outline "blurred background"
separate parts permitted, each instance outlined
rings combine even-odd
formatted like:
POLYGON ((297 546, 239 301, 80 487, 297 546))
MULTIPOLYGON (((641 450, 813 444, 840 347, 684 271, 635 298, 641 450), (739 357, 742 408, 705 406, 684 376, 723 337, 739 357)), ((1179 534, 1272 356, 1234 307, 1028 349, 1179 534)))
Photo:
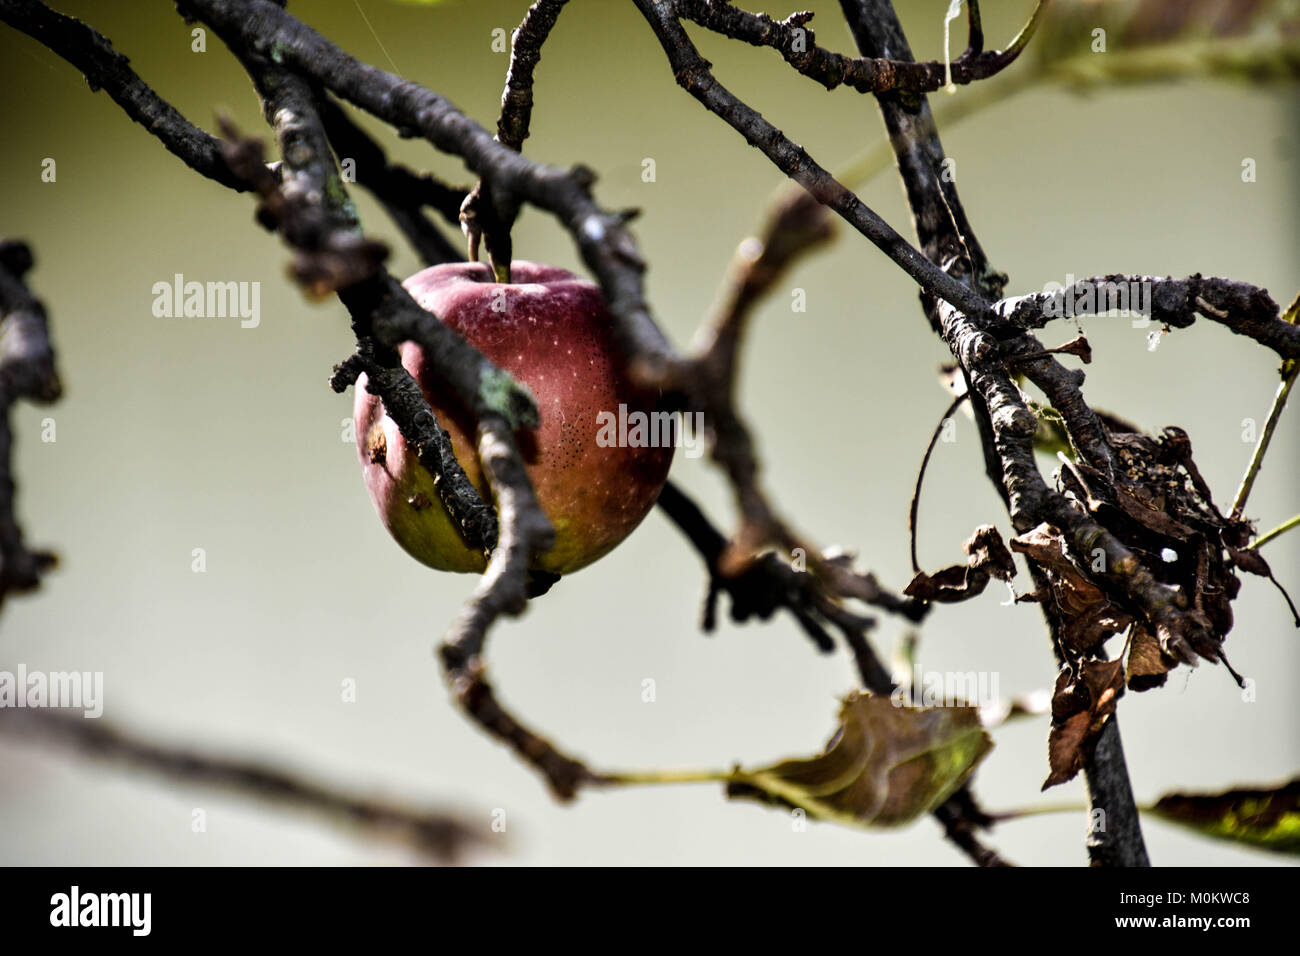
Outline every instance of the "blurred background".
MULTIPOLYGON (((0 26, 2 233, 30 241, 38 261, 27 281, 48 308, 67 396, 54 407, 15 407, 17 503, 30 544, 56 548, 63 562, 37 594, 11 599, 0 616, 0 669, 103 671, 106 721, 165 743, 266 761, 358 792, 458 810, 485 832, 480 864, 964 864, 932 819, 883 834, 816 824, 795 833, 787 813, 726 800, 713 784, 585 793, 570 807, 554 804, 536 775, 459 715, 431 651, 476 581, 418 566, 391 541, 372 512, 348 434, 353 396, 332 394, 325 381, 353 341, 340 304, 307 302, 285 275, 286 248, 252 222, 254 202, 193 174, 54 53, 0 26), (188 280, 261 282, 261 325, 245 330, 236 319, 155 318, 151 286, 179 272, 188 280), (45 417, 56 419, 57 442, 40 440, 45 417), (57 181, 41 181, 43 159, 57 161, 57 181), (193 549, 205 549, 206 572, 192 571, 193 549)), ((1297 290, 1297 94, 1289 87, 1197 79, 1078 92, 1050 83, 1004 98, 941 132, 972 224, 1013 294, 1107 272, 1223 275, 1264 286, 1284 305, 1297 290)), ((698 627, 705 572, 684 538, 656 511, 622 547, 494 630, 488 656, 499 694, 530 724, 598 769, 719 768, 817 752, 832 731, 838 698, 856 685, 848 654, 818 655, 788 616, 703 636, 698 627), (642 702, 643 680, 656 681, 656 701, 642 702)), ((814 542, 847 546, 890 588, 908 583, 907 504, 922 451, 948 400, 936 371, 949 354, 927 328, 912 283, 862 238, 842 228, 835 243, 802 264, 758 315, 744 358, 741 394, 775 503, 814 542), (791 310, 795 288, 806 292, 806 312, 791 310)), ((574 0, 564 12, 539 65, 529 156, 598 170, 597 199, 608 208, 637 206, 650 303, 670 338, 684 348, 713 300, 731 254, 783 180, 767 160, 675 86, 661 49, 631 4, 574 0)), ((333 828, 309 814, 159 779, 0 734, 0 862, 14 864, 350 864, 419 862, 409 849, 333 828), (194 809, 206 811, 206 833, 191 830, 194 809)), ((1222 668, 1177 669, 1164 689, 1123 698, 1120 723, 1136 796, 1286 780, 1300 764, 1296 695, 1300 645, 1283 600, 1265 579, 1246 577, 1227 647, 1235 667, 1258 684, 1250 704, 1222 668)), ((1084 389, 1091 402, 1150 430, 1182 425, 1220 505, 1230 502, 1251 453, 1242 420, 1264 421, 1278 381, 1274 354, 1207 321, 1163 337, 1155 351, 1125 318, 1097 318, 1085 326, 1095 354, 1084 389)), ((493 129, 507 62, 492 34, 518 25, 525 0, 293 2, 290 10, 356 56, 432 88, 493 129)), ((61 0, 57 8, 92 23, 168 101, 208 130, 221 109, 244 131, 264 130, 251 84, 214 34, 201 54, 168 4, 61 0)), ((873 99, 800 78, 773 54, 693 31, 719 78, 831 169, 851 163, 883 135, 873 99)), ((974 602, 936 609, 919 630, 922 669, 996 672, 1004 696, 1050 687, 1056 670, 1040 613, 993 586, 974 602)), ((977 524, 1009 522, 983 472, 974 424, 959 416, 955 442, 937 445, 921 506, 919 560, 929 570, 964 559, 959 547, 977 524)), ((1045 794, 1047 717, 1000 727, 973 789, 990 810, 1084 800, 1081 779, 1045 794)), ((1020 864, 1084 864, 1082 812, 1008 822, 989 841, 1020 864)), ((1296 513, 1297 409, 1288 409, 1247 510, 1264 531, 1296 513)), ((1273 865, 1286 860, 1146 821, 1146 842, 1156 864, 1273 865)), ((582 271, 571 240, 547 215, 528 210, 515 228, 515 254, 582 271)), ((678 456, 672 475, 727 529, 734 520, 728 490, 706 460, 678 456)), ((458 162, 367 122, 394 159, 465 185, 472 179, 458 162)), ((944 0, 899 4, 917 58, 942 57, 944 0)), ((863 200, 910 237, 905 200, 891 168, 861 187, 863 200)), ((988 46, 1004 45, 1028 17, 1030 0, 985 3, 988 46)), ((381 211, 355 188, 366 231, 391 243, 397 275, 419 267, 381 211)), ((1265 548, 1278 579, 1300 593, 1300 532, 1265 548)), ((815 2, 818 44, 854 51, 835 2, 815 2)), ((886 656, 905 626, 883 614, 873 640, 886 656)), ((1043 333, 1052 346, 1076 334, 1063 322, 1043 333)), ((977 91, 931 97, 941 111, 977 91)), ((964 17, 953 24, 953 55, 965 46, 964 17)))

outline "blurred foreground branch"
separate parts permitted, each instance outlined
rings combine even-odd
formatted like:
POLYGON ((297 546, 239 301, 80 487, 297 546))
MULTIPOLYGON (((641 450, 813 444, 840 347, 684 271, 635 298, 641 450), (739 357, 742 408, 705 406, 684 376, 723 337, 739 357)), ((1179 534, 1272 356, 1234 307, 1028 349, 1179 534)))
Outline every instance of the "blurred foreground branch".
POLYGON ((213 755, 187 747, 170 747, 117 728, 106 721, 52 710, 0 708, 0 732, 22 745, 71 750, 98 761, 151 774, 179 784, 221 789, 240 796, 313 813, 332 824, 364 832, 369 836, 395 841, 442 862, 456 862, 468 851, 486 846, 485 825, 472 824, 461 814, 406 805, 392 801, 355 795, 318 781, 257 762, 213 755))

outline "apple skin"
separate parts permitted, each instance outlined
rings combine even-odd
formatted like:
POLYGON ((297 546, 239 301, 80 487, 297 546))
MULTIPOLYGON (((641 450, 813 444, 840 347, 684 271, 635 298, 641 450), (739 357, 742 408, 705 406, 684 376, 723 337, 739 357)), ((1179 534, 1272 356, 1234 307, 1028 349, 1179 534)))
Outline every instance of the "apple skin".
MULTIPOLYGON (((557 531, 553 548, 535 558, 531 568, 556 575, 570 574, 604 556, 630 534, 652 508, 666 480, 674 447, 601 447, 597 441, 599 412, 654 412, 660 395, 634 386, 624 375, 612 334, 612 320, 598 286, 562 269, 521 260, 512 264, 512 284, 496 284, 488 266, 476 263, 452 263, 427 268, 403 282, 416 300, 534 393, 540 414, 540 428, 516 434, 539 504, 557 531)), ((467 545, 440 501, 431 475, 424 469, 377 398, 367 391, 364 374, 357 382, 354 415, 357 444, 365 481, 377 513, 395 540, 418 561, 442 571, 483 572, 487 562, 482 552, 467 545)), ((458 461, 486 502, 492 499, 477 456, 474 423, 437 379, 419 346, 409 341, 400 348, 401 363, 421 387, 441 426, 448 432, 458 461)))

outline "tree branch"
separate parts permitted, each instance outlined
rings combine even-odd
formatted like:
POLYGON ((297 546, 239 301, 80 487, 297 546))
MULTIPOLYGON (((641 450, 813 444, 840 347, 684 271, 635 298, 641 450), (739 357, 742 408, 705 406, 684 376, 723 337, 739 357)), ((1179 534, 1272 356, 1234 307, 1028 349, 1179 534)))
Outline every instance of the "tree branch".
POLYGON ((992 77, 1013 64, 1036 30, 1047 2, 1039 3, 1026 26, 1005 50, 983 52, 977 3, 970 6, 972 44, 962 56, 948 64, 939 61, 921 62, 884 58, 851 58, 816 46, 813 29, 807 26, 814 14, 805 10, 778 22, 767 15, 738 9, 724 0, 677 0, 678 15, 714 32, 755 46, 773 48, 798 72, 830 90, 843 84, 865 94, 898 91, 917 93, 933 92, 951 83, 963 85, 992 77))
POLYGON ((422 206, 432 206, 451 223, 457 223, 460 206, 467 194, 466 190, 449 187, 427 174, 417 174, 403 166, 389 163, 381 147, 350 119, 342 107, 327 97, 321 96, 318 101, 325 130, 336 156, 354 161, 356 168, 356 182, 372 193, 408 240, 426 266, 461 260, 461 253, 425 215, 422 206))
MULTIPOLYGON (((537 502, 513 433, 523 425, 516 407, 508 418, 499 407, 500 399, 484 392, 481 366, 491 364, 457 335, 457 341, 481 363, 471 407, 478 422, 478 457, 497 503, 500 525, 485 575, 442 645, 441 657, 451 685, 465 711, 485 729, 506 742, 544 774, 557 798, 572 798, 578 785, 593 777, 582 764, 564 756, 509 715, 496 700, 486 677, 481 654, 489 627, 503 614, 517 615, 523 612, 529 596, 529 567, 535 556, 551 548, 555 532, 537 502)), ((263 98, 266 117, 276 128, 288 172, 282 198, 291 211, 298 211, 293 201, 302 195, 345 235, 356 229, 348 215, 312 90, 304 80, 250 53, 240 53, 263 98)), ((361 351, 371 330, 389 349, 406 340, 454 334, 423 309, 386 314, 380 304, 353 311, 361 351)), ((347 305, 375 305, 366 295, 395 282, 386 273, 357 281, 340 291, 347 305)), ((287 237, 302 238, 290 219, 281 216, 280 225, 287 237)), ((529 428, 537 425, 537 413, 529 395, 528 400, 529 428)), ((390 296, 413 302, 399 286, 390 296)), ((442 434, 436 421, 425 421, 434 433, 442 434)), ((245 168, 251 174, 263 166, 249 162, 245 168)), ((454 382, 456 370, 448 369, 443 377, 454 382)))
POLYGON ((80 21, 58 13, 36 0, 0 0, 0 20, 32 37, 71 63, 85 75, 92 91, 103 89, 132 119, 161 140, 166 148, 199 173, 238 192, 248 187, 231 174, 222 160, 219 140, 189 123, 182 115, 160 97, 129 68, 127 58, 115 51, 107 39, 80 21))
POLYGON ((1084 776, 1089 805, 1093 810, 1110 808, 1106 816, 1088 829, 1087 848, 1092 866, 1102 867, 1147 867, 1151 865, 1144 842, 1138 813, 1129 813, 1127 808, 1136 805, 1127 769, 1117 720, 1112 717, 1102 729, 1093 752, 1085 761, 1084 776))
POLYGON ((996 335, 1013 334, 1017 330, 1041 328, 1053 320, 1102 313, 1123 304, 1132 312, 1140 302, 1149 304, 1149 320, 1178 328, 1191 326, 1198 314, 1271 349, 1284 359, 1300 359, 1300 327, 1282 318, 1278 304, 1262 289, 1241 281, 1195 275, 1184 279, 1115 274, 1078 280, 1072 286, 1052 292, 1034 293, 1002 300, 993 306, 997 317, 989 330, 996 335))
POLYGON ((766 155, 781 170, 866 237, 927 291, 970 314, 983 315, 990 305, 982 297, 928 260, 863 202, 755 110, 743 103, 713 77, 710 64, 702 57, 679 22, 675 0, 634 0, 664 49, 679 85, 766 155))
POLYGON ((555 215, 572 235, 585 262, 598 279, 615 318, 615 338, 641 378, 657 379, 671 362, 672 350, 651 317, 644 299, 641 278, 645 266, 625 226, 627 216, 602 210, 589 195, 595 174, 581 166, 568 171, 530 161, 501 143, 436 93, 356 60, 269 0, 179 0, 182 11, 209 24, 230 43, 266 57, 274 52, 282 63, 397 128, 415 131, 443 152, 463 158, 469 168, 503 194, 525 200, 555 215))
MULTIPOLYGON (((998 344, 981 330, 986 318, 983 312, 961 315, 953 299, 941 304, 923 294, 922 303, 929 319, 958 359, 980 430, 986 471, 1006 502, 1014 525, 1023 532, 1029 515, 1051 510, 1053 524, 1073 523, 1078 553, 1091 554, 1104 537, 1103 554, 1128 560, 1108 567, 1122 574, 1130 590, 1142 590, 1167 628, 1182 625, 1169 603, 1171 591, 1145 573, 1134 556, 1093 522, 1087 521, 1044 485, 1033 456, 1032 440, 1038 422, 1000 363, 998 344)), ((991 267, 965 215, 952 178, 940 175, 945 166, 944 152, 926 98, 889 93, 877 97, 913 213, 918 236, 928 257, 993 299, 1000 297, 1007 278, 991 267)), ((1027 338, 1020 341, 1023 351, 1040 355, 1029 370, 1032 378, 1056 401, 1062 401, 1068 428, 1090 454, 1109 458, 1104 433, 1077 391, 1083 374, 1068 372, 1035 341, 1027 338)), ((841 7, 862 53, 910 60, 912 55, 890 0, 841 0, 841 7)), ((1136 806, 1126 786, 1095 786, 1093 795, 1126 839, 1137 839, 1128 849, 1135 859, 1145 857, 1136 806)), ((1106 772, 1108 781, 1127 776, 1121 750, 1109 747, 1099 755, 1094 751, 1086 773, 1106 772)), ((1058 625, 1045 602, 1043 609, 1059 649, 1058 625)), ((1031 562, 1031 569, 1045 594, 1046 582, 1031 562)), ((1203 635, 1198 629, 1193 635, 1204 648, 1203 635)), ((1118 734, 1116 717, 1111 718, 1111 729, 1118 734)), ((1176 640, 1187 642, 1179 630, 1176 640)))
POLYGON ((536 0, 512 35, 511 57, 502 98, 497 130, 497 141, 516 151, 521 151, 523 142, 528 138, 533 104, 533 90, 534 73, 541 56, 541 50, 567 0, 536 0))
MULTIPOLYGON (((482 653, 489 628, 503 614, 520 614, 532 595, 528 566, 554 533, 538 505, 515 443, 515 431, 538 424, 532 396, 414 301, 383 267, 387 248, 364 238, 347 202, 329 148, 364 157, 364 179, 428 263, 455 252, 421 210, 429 204, 446 214, 454 191, 390 163, 325 90, 461 158, 481 180, 457 210, 472 240, 482 230, 497 270, 511 263, 509 229, 520 203, 531 202, 559 218, 599 281, 615 317, 615 337, 638 381, 659 386, 703 410, 713 431, 713 456, 729 475, 742 518, 731 543, 671 484, 660 503, 699 549, 711 574, 706 630, 720 589, 728 591, 738 620, 787 607, 819 646, 830 646, 829 628, 839 629, 853 652, 865 685, 881 694, 893 685, 864 635, 873 622, 840 606, 849 596, 919 619, 929 605, 896 598, 844 560, 808 548, 811 576, 762 547, 803 548, 802 541, 777 516, 759 487, 755 444, 733 401, 739 350, 753 306, 791 262, 829 229, 819 202, 845 219, 919 283, 927 317, 959 362, 980 430, 986 468, 1021 535, 1044 526, 1059 529, 1073 556, 1103 554, 1098 583, 1117 603, 1143 613, 1166 651, 1185 661, 1222 660, 1222 638, 1201 603, 1208 547, 1202 547, 1193 602, 1144 563, 1143 552, 1083 495, 1074 501, 1048 488, 1033 458, 1036 417, 1012 376, 1017 368, 1045 392, 1081 455, 1067 479, 1081 488, 1087 470, 1113 484, 1116 449, 1124 448, 1082 398, 1082 372, 1066 369, 1027 332, 1052 319, 1046 297, 1001 298, 1007 278, 993 270, 962 210, 924 94, 948 81, 949 63, 915 64, 889 0, 840 0, 862 56, 856 60, 815 47, 806 13, 778 22, 715 0, 636 0, 682 86, 807 191, 737 255, 724 295, 690 358, 675 353, 652 319, 641 288, 644 265, 625 225, 631 214, 605 211, 591 198, 592 172, 538 164, 518 155, 531 121, 533 71, 564 0, 537 0, 516 31, 496 139, 437 94, 356 61, 269 0, 178 0, 182 14, 198 17, 222 36, 249 69, 279 136, 284 162, 272 173, 252 140, 219 146, 156 96, 96 32, 31 0, 0 0, 0 16, 73 62, 189 165, 218 182, 259 192, 259 217, 294 247, 296 277, 313 294, 337 292, 352 314, 358 352, 337 368, 331 384, 340 390, 364 373, 440 485, 439 493, 468 540, 492 550, 487 571, 440 650, 459 703, 482 725, 540 769, 561 799, 600 778, 515 721, 497 702, 485 673, 482 653), (877 95, 912 209, 919 251, 763 117, 717 82, 681 24, 682 16, 747 43, 775 48, 798 70, 830 87, 844 83, 877 95), (397 361, 396 347, 414 340, 478 424, 478 453, 499 510, 500 524, 464 475, 418 387, 397 361)), ((1247 284, 1198 277, 1155 280, 1158 320, 1185 326, 1199 313, 1294 360, 1300 357, 1300 329, 1281 320, 1268 294, 1247 284)), ((1099 841, 1093 862, 1147 862, 1113 717, 1084 767, 1094 805, 1106 809, 1114 837, 1099 841)), ((950 65, 954 83, 990 76, 1014 61, 1040 19, 1042 2, 1009 50, 985 54, 978 5, 971 1, 969 49, 950 65)), ((1002 862, 971 835, 981 817, 965 790, 936 813, 950 838, 983 865, 1002 862)), ((1165 435, 1161 464, 1184 468, 1199 495, 1207 493, 1184 439, 1165 435)), ((1210 542, 1237 555, 1244 525, 1228 523, 1211 505, 1210 542)), ((1040 594, 1047 594, 1043 569, 1030 562, 1040 594)), ((1047 613, 1059 649, 1062 623, 1047 613)))
POLYGON ((471 824, 459 814, 408 806, 396 802, 354 795, 314 780, 253 761, 218 756, 181 747, 166 746, 122 730, 102 719, 87 720, 79 714, 67 715, 56 711, 5 709, 0 712, 0 732, 8 732, 24 742, 71 749, 99 761, 141 770, 178 783, 226 790, 245 797, 312 812, 335 825, 361 829, 373 836, 395 839, 443 863, 457 862, 466 851, 486 845, 482 827, 471 824))
POLYGON ((39 586, 42 575, 55 566, 57 559, 52 552, 28 549, 15 514, 15 485, 12 474, 12 439, 10 412, 12 404, 21 398, 45 404, 57 400, 62 392, 44 306, 26 287, 24 277, 35 263, 29 247, 19 240, 0 240, 0 606, 9 593, 28 591, 39 586))
MULTIPOLYGON (((512 48, 498 123, 497 141, 516 152, 521 152, 523 141, 528 137, 533 103, 533 74, 540 59, 541 49, 567 0, 536 0, 512 35, 512 48)), ((510 282, 513 251, 511 231, 519 209, 518 198, 494 188, 488 180, 480 179, 461 206, 460 221, 468 241, 469 258, 477 261, 480 238, 485 241, 493 271, 499 282, 510 282)))

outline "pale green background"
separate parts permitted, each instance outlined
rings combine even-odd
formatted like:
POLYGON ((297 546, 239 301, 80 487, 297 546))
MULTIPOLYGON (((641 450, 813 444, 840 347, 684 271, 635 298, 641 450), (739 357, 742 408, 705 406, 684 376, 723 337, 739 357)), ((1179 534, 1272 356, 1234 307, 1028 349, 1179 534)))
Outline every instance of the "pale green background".
MULTIPOLYGON (((0 669, 104 670, 107 718, 159 739, 275 761, 354 789, 461 807, 487 830, 493 807, 507 810, 508 831, 481 863, 953 864, 964 861, 929 820, 883 836, 817 825, 795 834, 785 813, 724 801, 716 786, 584 794, 574 807, 553 804, 533 773, 467 723, 451 704, 430 651, 474 580, 436 574, 408 560, 375 520, 341 424, 353 401, 327 389, 328 370, 351 349, 346 314, 338 303, 308 304, 284 276, 285 248, 252 223, 253 203, 193 174, 50 52, 0 27, 2 232, 30 240, 39 260, 29 280, 50 309, 67 396, 54 408, 16 411, 20 513, 33 543, 58 547, 64 562, 38 595, 11 601, 0 618, 0 669), (262 327, 243 331, 236 320, 153 318, 151 286, 179 271, 189 279, 262 282, 262 327), (57 443, 40 442, 39 421, 57 419, 57 443), (339 702, 343 679, 358 681, 358 703, 339 702), (57 183, 40 182, 42 158, 57 159, 57 183), (190 572, 194 547, 207 549, 207 574, 190 572)), ((1295 94, 1200 82, 1079 98, 1052 91, 1028 93, 944 133, 964 201, 985 247, 1019 293, 1076 273, 1220 274, 1264 285, 1285 303, 1297 288, 1295 94), (1242 157, 1258 160, 1258 183, 1240 182, 1242 157)), ((788 617, 704 637, 696 629, 704 578, 697 558, 657 512, 623 547, 494 632, 489 654, 499 691, 530 722, 601 768, 724 766, 816 751, 830 732, 837 700, 855 681, 847 655, 817 656, 788 617), (642 679, 657 680, 658 702, 641 703, 642 679)), ((742 401, 758 436, 774 501, 813 540, 853 547, 890 587, 909 578, 905 512, 917 461, 946 400, 934 371, 947 352, 926 327, 911 283, 867 242, 843 229, 834 246, 799 269, 760 314, 745 355, 742 401), (807 313, 791 313, 792 288, 807 290, 807 313)), ((539 66, 530 156, 598 169, 600 202, 645 209, 635 229, 649 263, 649 300, 671 339, 685 345, 712 300, 730 253, 781 178, 764 158, 675 87, 661 51, 629 3, 573 0, 539 66), (657 160, 657 182, 641 182, 644 157, 657 160)), ((0 863, 374 863, 415 859, 287 812, 41 752, 0 737, 0 863), (207 809, 208 832, 191 833, 192 808, 207 809)), ((1170 790, 1283 780, 1297 771, 1297 635, 1270 584, 1248 577, 1227 648, 1237 669, 1258 681, 1258 701, 1247 705, 1222 669, 1178 670, 1164 690, 1122 701, 1123 735, 1140 800, 1170 790)), ((1249 455, 1241 420, 1264 419, 1276 382, 1274 355, 1207 322, 1166 337, 1154 354, 1124 319, 1092 320, 1088 398, 1152 430, 1182 424, 1221 503, 1229 500, 1249 455)), ((507 57, 491 51, 491 29, 514 27, 527 4, 474 0, 431 8, 362 0, 385 54, 355 4, 294 1, 293 10, 352 52, 440 91, 483 124, 494 124, 507 57)), ((104 31, 166 98, 207 129, 220 108, 248 131, 262 128, 251 87, 214 34, 199 55, 170 3, 64 2, 104 31)), ((881 135, 874 101, 844 90, 827 93, 763 51, 702 40, 719 76, 828 166, 842 164, 881 135)), ((923 627, 922 664, 932 670, 998 670, 1004 694, 1050 686, 1054 665, 1039 613, 994 588, 966 606, 937 609, 923 627)), ((956 444, 938 446, 923 501, 920 553, 927 568, 961 559, 960 543, 977 524, 1008 520, 982 472, 974 426, 961 419, 956 444)), ((1046 719, 1001 728, 975 789, 991 809, 1082 799, 1079 781, 1044 795, 1046 719)), ((1077 864, 1084 860, 1080 814, 1007 824, 991 840, 1017 863, 1077 864)), ((1295 512, 1296 409, 1289 409, 1248 511, 1267 528, 1295 512)), ((1150 821, 1146 841, 1158 864, 1271 864, 1282 858, 1210 843, 1150 821)), ((572 243, 546 215, 528 211, 515 231, 518 255, 578 268, 572 243)), ((731 502, 716 471, 680 455, 673 476, 729 523, 731 502)), ((917 55, 940 55, 944 0, 902 3, 917 55)), ((910 235, 899 184, 883 175, 862 193, 873 208, 910 235)), ((464 183, 464 170, 417 141, 392 141, 392 155, 464 183)), ((1277 576, 1300 593, 1300 533, 1267 548, 1277 576)), ((417 267, 382 214, 358 191, 367 230, 395 245, 394 272, 417 267)), ((1012 35, 1031 3, 985 4, 990 44, 1012 35)), ((820 2, 819 42, 850 51, 835 3, 820 2)), ((884 617, 875 640, 886 653, 903 628, 884 617)), ((1044 335, 1054 345, 1075 334, 1064 323, 1044 335)))

